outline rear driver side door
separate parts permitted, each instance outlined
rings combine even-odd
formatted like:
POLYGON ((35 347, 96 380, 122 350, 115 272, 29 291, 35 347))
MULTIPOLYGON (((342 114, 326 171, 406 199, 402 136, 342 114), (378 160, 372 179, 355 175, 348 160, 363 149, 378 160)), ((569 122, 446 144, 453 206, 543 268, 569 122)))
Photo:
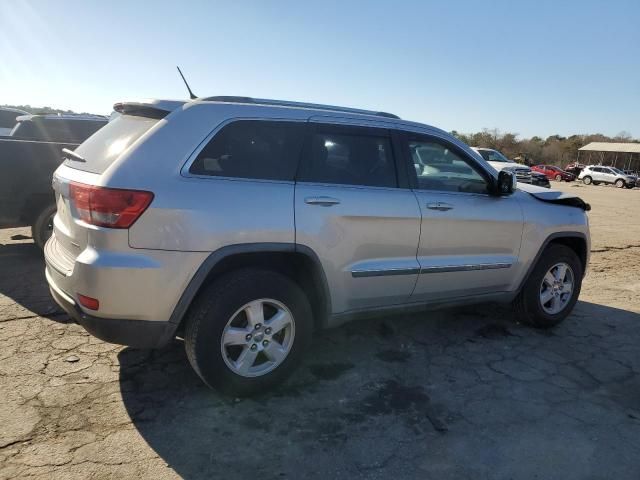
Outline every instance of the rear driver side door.
POLYGON ((418 276, 419 266, 416 256, 420 231, 421 213, 413 193, 406 183, 406 172, 402 183, 396 162, 398 155, 388 129, 350 125, 335 125, 312 122, 302 157, 295 188, 295 209, 296 243, 309 248, 316 253, 324 270, 329 285, 333 314, 405 303, 411 295, 418 276))

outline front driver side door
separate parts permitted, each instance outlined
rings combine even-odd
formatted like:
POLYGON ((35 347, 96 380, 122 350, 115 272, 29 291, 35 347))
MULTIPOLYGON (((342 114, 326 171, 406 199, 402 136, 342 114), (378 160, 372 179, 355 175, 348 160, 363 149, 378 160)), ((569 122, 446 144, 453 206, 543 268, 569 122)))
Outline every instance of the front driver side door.
POLYGON ((402 143, 406 158, 409 162, 408 169, 422 214, 421 231, 417 256, 420 266, 420 273, 411 301, 432 301, 506 291, 512 283, 519 252, 523 230, 523 217, 522 210, 516 195, 502 197, 490 195, 488 191, 489 175, 476 161, 461 149, 443 138, 419 134, 408 134, 402 143))

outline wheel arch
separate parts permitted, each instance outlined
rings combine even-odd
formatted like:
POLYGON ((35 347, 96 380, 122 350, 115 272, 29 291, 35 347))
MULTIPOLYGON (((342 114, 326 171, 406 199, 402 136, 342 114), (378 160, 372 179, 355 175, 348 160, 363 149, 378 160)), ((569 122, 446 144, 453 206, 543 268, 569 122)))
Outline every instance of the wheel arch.
POLYGON ((582 232, 557 232, 548 236, 542 244, 533 261, 529 266, 526 273, 520 283, 517 290, 518 292, 522 289, 547 247, 553 244, 558 244, 566 246, 574 251, 580 260, 583 270, 583 276, 586 272, 588 259, 589 256, 587 236, 582 232))
POLYGON ((291 243, 252 243, 226 246, 210 254, 195 273, 174 309, 169 321, 179 330, 183 327, 183 321, 190 306, 201 290, 216 278, 225 273, 244 267, 261 268, 275 271, 284 275, 296 282, 304 291, 310 303, 314 316, 314 324, 317 329, 325 328, 331 311, 331 300, 327 280, 319 259, 313 250, 308 247, 291 243))

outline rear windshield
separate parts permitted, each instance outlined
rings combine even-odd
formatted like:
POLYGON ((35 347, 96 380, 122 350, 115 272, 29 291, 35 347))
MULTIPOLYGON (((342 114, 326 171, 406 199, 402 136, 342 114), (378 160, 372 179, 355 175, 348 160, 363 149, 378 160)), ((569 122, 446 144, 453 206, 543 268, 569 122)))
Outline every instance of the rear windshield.
POLYGON ((65 165, 77 169, 94 173, 102 173, 130 146, 139 138, 159 121, 158 119, 126 115, 122 115, 115 118, 80 145, 75 152, 87 161, 83 162, 71 160, 65 160, 65 165))

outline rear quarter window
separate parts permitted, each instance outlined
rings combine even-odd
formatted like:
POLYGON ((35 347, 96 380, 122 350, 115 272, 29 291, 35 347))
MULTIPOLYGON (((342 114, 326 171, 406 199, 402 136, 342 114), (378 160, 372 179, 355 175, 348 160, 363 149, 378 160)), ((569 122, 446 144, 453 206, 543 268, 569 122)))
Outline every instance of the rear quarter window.
POLYGON ((16 124, 16 118, 22 114, 18 112, 4 110, 0 110, 0 128, 13 128, 16 124))
POLYGON ((64 164, 73 168, 93 173, 102 173, 139 138, 156 124, 160 120, 150 118, 125 115, 121 115, 102 127, 77 148, 75 152, 87 161, 81 162, 70 160, 65 160, 64 164))
POLYGON ((189 173, 197 175, 223 177, 290 181, 294 179, 298 161, 304 138, 304 124, 297 122, 238 120, 224 126, 199 153, 189 169, 189 173))

